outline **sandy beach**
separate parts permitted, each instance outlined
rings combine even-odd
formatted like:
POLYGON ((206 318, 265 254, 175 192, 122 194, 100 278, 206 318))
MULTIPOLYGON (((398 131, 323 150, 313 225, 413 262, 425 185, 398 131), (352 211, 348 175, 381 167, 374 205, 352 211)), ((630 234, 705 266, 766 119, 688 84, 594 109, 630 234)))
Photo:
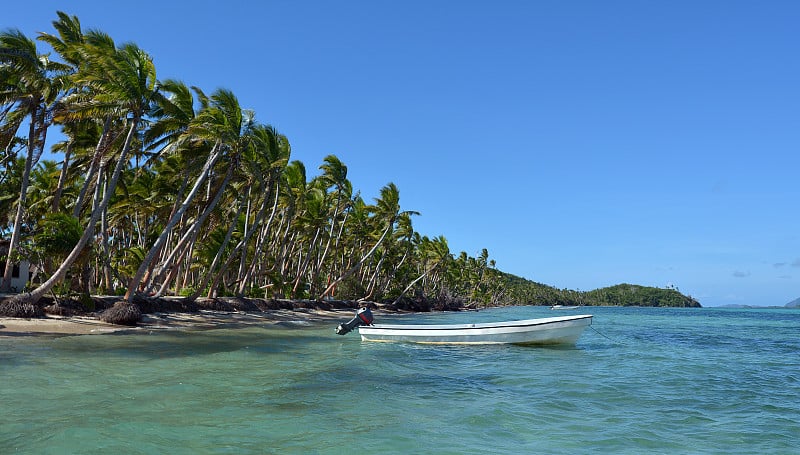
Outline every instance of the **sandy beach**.
POLYGON ((141 323, 134 327, 110 324, 101 321, 95 317, 85 316, 71 316, 67 317, 48 315, 42 318, 32 318, 28 319, 0 317, 0 337, 48 335, 81 335, 104 334, 119 332, 135 333, 140 332, 145 333, 156 330, 195 329, 208 329, 266 325, 290 322, 331 322, 331 331, 338 322, 345 322, 353 317, 354 311, 349 309, 334 310, 298 309, 296 310, 271 310, 257 313, 202 310, 196 313, 161 313, 143 314, 141 323))

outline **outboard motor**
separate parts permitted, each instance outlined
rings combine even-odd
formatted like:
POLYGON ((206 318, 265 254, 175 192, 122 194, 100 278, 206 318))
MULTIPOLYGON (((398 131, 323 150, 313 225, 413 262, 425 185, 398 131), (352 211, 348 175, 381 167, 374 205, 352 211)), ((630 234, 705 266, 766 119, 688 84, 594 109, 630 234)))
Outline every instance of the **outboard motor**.
POLYGON ((345 323, 339 325, 336 329, 336 333, 340 335, 344 335, 348 333, 358 326, 363 325, 371 325, 373 321, 373 316, 369 308, 365 307, 358 310, 355 317, 349 321, 345 323))

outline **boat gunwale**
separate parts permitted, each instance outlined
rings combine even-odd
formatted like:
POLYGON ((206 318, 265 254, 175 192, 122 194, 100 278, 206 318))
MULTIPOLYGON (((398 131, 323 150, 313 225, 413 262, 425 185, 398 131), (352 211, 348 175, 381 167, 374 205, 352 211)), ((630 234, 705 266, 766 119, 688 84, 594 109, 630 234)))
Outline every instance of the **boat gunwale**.
POLYGON ((482 329, 496 329, 526 327, 533 327, 537 326, 555 324, 563 322, 573 322, 578 320, 587 319, 591 320, 594 315, 575 315, 573 316, 568 316, 541 318, 500 322, 479 323, 471 324, 421 325, 391 325, 377 324, 359 327, 359 331, 366 329, 383 330, 404 331, 459 330, 482 329))

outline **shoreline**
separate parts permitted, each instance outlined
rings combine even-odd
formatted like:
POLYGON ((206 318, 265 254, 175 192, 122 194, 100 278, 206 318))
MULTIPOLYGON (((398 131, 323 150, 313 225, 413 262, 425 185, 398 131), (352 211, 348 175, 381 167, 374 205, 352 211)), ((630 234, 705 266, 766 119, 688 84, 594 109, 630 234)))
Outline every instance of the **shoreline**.
POLYGON ((300 323, 345 322, 353 317, 354 312, 350 309, 320 310, 270 310, 260 313, 201 310, 195 313, 183 313, 175 312, 142 314, 142 320, 135 326, 116 325, 101 321, 98 317, 86 315, 74 316, 65 316, 47 315, 41 318, 22 318, 0 317, 0 338, 15 337, 44 336, 94 335, 121 333, 143 333, 166 330, 207 330, 223 328, 250 327, 288 323, 300 323))
MULTIPOLYGON (((453 307, 435 307, 429 302, 404 299, 398 304, 387 304, 370 301, 289 299, 272 299, 229 297, 201 298, 191 302, 180 296, 149 297, 135 296, 133 303, 140 311, 141 317, 135 325, 113 324, 102 320, 103 313, 113 307, 121 300, 121 296, 91 295, 90 310, 76 299, 68 299, 58 302, 50 297, 42 297, 37 304, 28 306, 24 312, 0 313, 0 338, 19 336, 54 336, 123 333, 145 333, 155 330, 205 330, 219 328, 248 327, 278 324, 297 324, 329 322, 333 325, 350 321, 360 307, 368 307, 378 314, 399 314, 449 310, 454 311, 471 309, 460 305, 453 307)), ((13 294, 0 294, 0 306, 11 300, 13 294)))
MULTIPOLYGON (((136 303, 141 309, 141 319, 134 325, 121 325, 105 322, 100 318, 103 312, 114 305, 121 298, 112 296, 92 296, 96 311, 80 311, 81 305, 68 301, 54 312, 51 299, 45 299, 36 306, 42 310, 41 316, 23 317, 0 316, 0 337, 85 335, 123 333, 146 333, 157 330, 207 330, 221 328, 248 327, 292 323, 346 322, 352 318, 359 307, 368 305, 372 310, 382 313, 387 309, 373 302, 327 301, 321 302, 306 300, 276 300, 229 298, 201 299, 188 305, 182 297, 169 297, 154 299, 137 299, 136 303)), ((6 294, 0 296, 0 302, 11 296, 6 294)))

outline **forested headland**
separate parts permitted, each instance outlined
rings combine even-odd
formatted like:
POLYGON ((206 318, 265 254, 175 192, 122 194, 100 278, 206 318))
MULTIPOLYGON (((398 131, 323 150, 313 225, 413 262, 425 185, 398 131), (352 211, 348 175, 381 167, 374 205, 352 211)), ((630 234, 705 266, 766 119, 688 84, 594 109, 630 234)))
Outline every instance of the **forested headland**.
POLYGON ((85 30, 77 17, 58 11, 51 30, 32 37, 12 28, 0 32, 0 236, 5 245, 0 292, 9 292, 13 266, 29 262, 33 273, 28 287, 2 304, 9 308, 40 305, 40 301, 81 302, 88 311, 94 307, 90 295, 113 295, 130 305, 165 296, 184 296, 186 302, 225 296, 263 299, 371 301, 395 307, 421 310, 525 304, 700 306, 697 301, 674 290, 623 285, 586 292, 560 290, 499 271, 485 248, 473 255, 451 253, 445 235, 429 236, 415 231, 413 221, 418 212, 400 206, 400 188, 388 182, 373 200, 364 200, 348 179, 348 167, 336 155, 329 155, 309 173, 305 163, 292 159, 290 139, 243 107, 235 93, 221 87, 210 92, 177 79, 158 80, 153 58, 134 43, 119 44, 101 30, 85 30), (45 149, 46 139, 54 130, 64 138, 45 149))

